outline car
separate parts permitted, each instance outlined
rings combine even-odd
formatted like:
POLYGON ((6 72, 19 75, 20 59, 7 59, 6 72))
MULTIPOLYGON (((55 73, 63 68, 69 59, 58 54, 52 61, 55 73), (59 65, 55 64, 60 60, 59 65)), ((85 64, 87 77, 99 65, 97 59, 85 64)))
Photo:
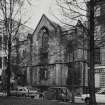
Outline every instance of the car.
POLYGON ((11 97, 12 96, 24 96, 22 95, 26 93, 27 92, 23 89, 25 88, 21 86, 17 86, 17 87, 10 90, 11 97))
POLYGON ((0 90, 0 96, 7 96, 7 94, 6 90, 1 87, 0 90))
POLYGON ((35 89, 31 87, 26 87, 25 85, 24 89, 28 91, 26 93, 25 95, 26 97, 30 97, 35 99, 39 99, 39 93, 38 89, 35 89))
POLYGON ((0 96, 7 96, 7 93, 5 92, 0 92, 0 96))
POLYGON ((44 97, 49 100, 56 100, 67 101, 71 101, 71 93, 67 87, 51 87, 47 89, 49 90, 44 93, 44 97))
POLYGON ((11 89, 10 92, 11 96, 17 96, 17 90, 15 89, 11 89))
POLYGON ((29 91, 22 86, 18 86, 16 89, 16 96, 26 96, 26 95, 28 92, 29 91))
MULTIPOLYGON (((96 102, 99 103, 105 103, 105 88, 100 89, 98 92, 95 93, 96 98, 96 102)), ((90 100, 90 95, 88 94, 83 94, 82 93, 81 98, 84 102, 88 104, 90 100)))
POLYGON ((40 92, 39 94, 38 89, 35 89, 31 87, 27 86, 17 86, 16 89, 13 89, 10 91, 12 96, 19 96, 30 97, 35 99, 39 99, 40 92))

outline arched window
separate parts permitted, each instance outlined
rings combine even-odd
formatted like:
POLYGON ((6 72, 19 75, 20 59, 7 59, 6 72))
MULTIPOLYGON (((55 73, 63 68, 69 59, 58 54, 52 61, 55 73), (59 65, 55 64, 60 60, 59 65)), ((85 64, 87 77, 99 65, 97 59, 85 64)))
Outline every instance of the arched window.
POLYGON ((49 33, 47 28, 45 27, 44 27, 40 30, 41 32, 41 40, 40 53, 40 63, 43 64, 48 62, 48 50, 49 44, 48 46, 49 37, 49 33))
POLYGON ((42 36, 42 48, 45 50, 49 49, 48 48, 48 44, 49 36, 48 29, 44 27, 45 28, 42 28, 43 33, 42 36))
POLYGON ((40 51, 40 64, 44 65, 40 68, 39 73, 40 80, 47 80, 48 78, 48 68, 46 66, 48 63, 48 51, 49 43, 48 45, 49 37, 49 32, 47 28, 45 27, 44 27, 39 31, 41 31, 40 34, 41 32, 41 37, 40 38, 41 42, 40 51))

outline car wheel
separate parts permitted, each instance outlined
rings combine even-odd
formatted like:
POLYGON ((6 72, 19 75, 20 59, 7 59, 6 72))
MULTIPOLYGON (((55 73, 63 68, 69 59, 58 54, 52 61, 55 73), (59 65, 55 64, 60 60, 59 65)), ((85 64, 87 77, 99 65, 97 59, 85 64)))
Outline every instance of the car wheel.
POLYGON ((65 102, 66 102, 70 101, 67 99, 62 100, 65 102))
POLYGON ((63 99, 63 102, 66 102, 66 99, 63 99))
POLYGON ((25 93, 24 97, 26 98, 27 96, 25 93))
POLYGON ((25 96, 24 92, 21 96, 24 97, 25 97, 25 96))
POLYGON ((19 94, 16 94, 17 97, 19 97, 19 94))
POLYGON ((23 94, 23 97, 26 97, 26 94, 23 94))
POLYGON ((86 104, 89 105, 90 101, 90 98, 86 98, 85 101, 86 104))
POLYGON ((31 96, 31 99, 34 99, 34 96, 31 96))

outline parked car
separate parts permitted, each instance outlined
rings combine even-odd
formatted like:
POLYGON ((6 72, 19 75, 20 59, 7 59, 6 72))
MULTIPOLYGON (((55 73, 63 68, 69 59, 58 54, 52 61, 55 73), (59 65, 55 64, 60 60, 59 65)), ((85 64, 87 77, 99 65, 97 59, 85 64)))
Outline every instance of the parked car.
POLYGON ((21 86, 18 86, 16 89, 16 96, 26 96, 26 95, 28 92, 28 90, 21 86))
POLYGON ((14 89, 13 89, 10 91, 12 96, 26 96, 27 92, 28 94, 28 89, 24 88, 26 87, 20 86, 18 86, 14 89))
POLYGON ((35 99, 39 99, 40 93, 38 90, 39 89, 35 89, 31 87, 25 86, 19 86, 15 89, 12 89, 11 91, 11 95, 14 96, 19 96, 30 97, 35 99))
MULTIPOLYGON (((105 88, 100 89, 98 92, 95 93, 96 98, 96 102, 99 103, 105 103, 105 88)), ((90 99, 90 95, 88 94, 83 94, 82 93, 81 98, 85 103, 89 103, 90 99)))
POLYGON ((11 96, 17 96, 17 89, 12 89, 10 90, 11 96))
POLYGON ((5 92, 0 92, 0 96, 7 96, 7 93, 5 92))
POLYGON ((36 98, 34 99, 39 99, 39 94, 40 94, 38 90, 39 89, 35 89, 31 87, 26 87, 25 85, 24 89, 28 91, 27 92, 25 95, 27 97, 36 98))
POLYGON ((45 92, 44 95, 45 98, 51 100, 56 100, 67 101, 71 101, 71 94, 68 88, 64 87, 51 87, 47 89, 49 90, 45 92))
POLYGON ((7 96, 7 94, 6 90, 1 87, 0 90, 0 96, 7 96))

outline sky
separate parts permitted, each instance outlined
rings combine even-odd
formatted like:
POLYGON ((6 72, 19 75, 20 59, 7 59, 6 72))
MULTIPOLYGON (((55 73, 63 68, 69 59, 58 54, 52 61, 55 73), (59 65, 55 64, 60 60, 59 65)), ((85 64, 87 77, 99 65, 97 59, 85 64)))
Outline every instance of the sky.
POLYGON ((54 14, 55 15, 59 14, 59 12, 57 8, 59 7, 56 5, 56 0, 30 0, 31 2, 31 6, 27 5, 26 4, 24 16, 25 19, 23 20, 27 20, 29 21, 25 24, 34 29, 35 29, 35 28, 39 21, 42 15, 44 14, 51 20, 59 23, 59 21, 52 15, 54 14))
MULTIPOLYGON (((36 29, 35 28, 37 25, 42 15, 44 14, 51 20, 61 25, 60 21, 57 19, 58 18, 62 21, 64 22, 65 20, 68 24, 69 21, 69 23, 74 25, 74 23, 75 25, 77 21, 75 21, 75 22, 71 20, 67 21, 69 19, 67 18, 68 19, 63 18, 61 14, 62 14, 62 12, 61 7, 60 9, 58 5, 57 7, 57 3, 56 0, 28 0, 31 2, 31 6, 30 6, 27 4, 25 8, 25 12, 26 11, 23 15, 25 19, 23 20, 25 20, 29 19, 26 25, 32 28, 32 29, 36 29), (56 15, 57 18, 55 18, 56 15)), ((81 11, 83 15, 85 12, 81 11)), ((83 0, 77 0, 82 3, 81 1, 83 0)), ((82 7, 85 7, 83 4, 82 7)), ((80 5, 81 7, 81 4, 80 5)))

